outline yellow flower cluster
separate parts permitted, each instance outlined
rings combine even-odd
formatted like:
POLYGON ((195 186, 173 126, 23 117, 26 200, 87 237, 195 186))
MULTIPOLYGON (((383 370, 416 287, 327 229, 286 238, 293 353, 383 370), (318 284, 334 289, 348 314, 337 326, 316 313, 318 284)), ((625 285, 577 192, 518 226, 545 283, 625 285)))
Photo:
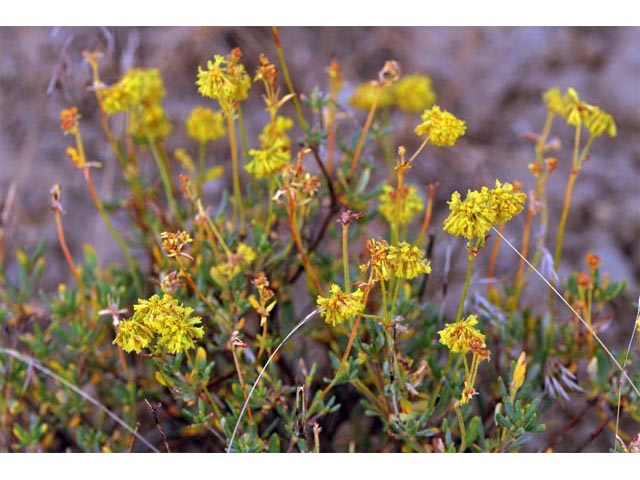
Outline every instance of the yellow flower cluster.
POLYGON ((225 135, 224 116, 222 112, 215 112, 208 108, 199 106, 194 108, 186 122, 186 126, 189 137, 202 144, 219 139, 225 135))
POLYGON ((166 94, 164 87, 162 78, 158 69, 139 69, 135 68, 128 71, 119 82, 106 89, 101 90, 101 94, 105 111, 108 115, 112 115, 118 112, 128 111, 143 106, 148 106, 160 102, 166 94))
POLYGON ((466 126, 465 122, 459 119, 452 114, 445 110, 441 110, 439 106, 434 106, 430 109, 425 111, 421 117, 422 121, 415 129, 415 133, 419 136, 427 135, 432 144, 438 146, 454 146, 458 138, 466 133, 466 126))
POLYGON ((290 163, 291 157, 290 145, 291 141, 286 132, 293 127, 293 121, 287 117, 277 116, 275 121, 265 126, 259 137, 261 144, 261 150, 251 149, 248 153, 253 159, 244 166, 245 170, 255 178, 266 178, 279 172, 290 163))
POLYGON ((172 132, 172 126, 161 104, 157 103, 144 108, 137 112, 132 112, 129 127, 130 131, 134 136, 143 137, 148 136, 153 139, 161 138, 165 138, 172 132))
POLYGON ((405 242, 401 242, 398 246, 393 246, 389 247, 388 259, 393 268, 394 273, 396 277, 401 278, 411 279, 415 278, 421 274, 427 274, 431 273, 431 269, 430 262, 424 258, 424 252, 416 246, 412 246, 405 242))
POLYGON ((127 352, 134 351, 139 354, 143 348, 149 348, 153 354, 162 354, 167 352, 173 354, 184 352, 189 349, 195 348, 194 340, 202 338, 205 330, 200 326, 201 322, 200 317, 192 316, 194 310, 190 307, 182 306, 172 295, 165 294, 161 297, 157 294, 146 300, 140 300, 134 307, 134 314, 131 319, 120 323, 113 343, 119 345, 127 352))
POLYGON ((246 269, 250 264, 254 262, 257 257, 255 250, 249 246, 241 242, 238 245, 235 253, 231 253, 228 257, 227 262, 212 266, 210 270, 210 274, 213 280, 220 285, 224 285, 232 278, 246 269))
POLYGON ((416 246, 412 246, 406 242, 402 242, 396 246, 389 246, 385 240, 380 240, 370 239, 367 243, 367 247, 369 251, 370 259, 366 264, 360 266, 360 270, 364 272, 371 267, 373 274, 373 281, 388 280, 393 276, 400 278, 412 279, 421 274, 427 274, 431 273, 431 269, 430 262, 424 258, 424 252, 416 246))
POLYGON ((454 353, 466 353, 476 348, 478 344, 483 346, 485 337, 480 331, 475 328, 478 322, 476 315, 469 315, 465 320, 445 325, 445 328, 439 331, 440 343, 446 346, 454 353))
POLYGON ((576 90, 569 87, 564 95, 561 94, 558 88, 552 88, 543 93, 543 99, 549 111, 566 119, 567 123, 576 127, 584 125, 593 137, 601 136, 605 133, 611 137, 617 136, 617 128, 613 116, 600 109, 599 107, 587 103, 581 100, 576 90))
POLYGON ((494 223, 498 225, 502 225, 518 214, 523 210, 526 197, 524 193, 515 191, 513 185, 507 182, 503 183, 496 179, 495 188, 489 191, 485 186, 483 190, 488 191, 491 204, 491 209, 495 214, 495 219, 494 223))
POLYGON ((397 189, 385 183, 382 193, 379 198, 380 202, 379 211, 390 224, 403 225, 407 223, 418 213, 423 210, 423 203, 422 199, 418 194, 418 189, 415 187, 410 187, 404 186, 397 189))
POLYGON ((349 100, 349 105, 355 109, 367 111, 371 109, 375 98, 379 93, 377 108, 383 109, 391 107, 394 102, 393 90, 391 86, 382 86, 374 82, 368 82, 358 85, 349 100))
POLYGON ((369 262, 360 266, 360 271, 365 272, 369 267, 372 269, 374 281, 385 280, 389 280, 393 272, 389 257, 389 244, 384 240, 369 239, 367 243, 367 248, 369 252, 370 258, 369 262))
POLYGON ((415 113, 420 112, 432 106, 435 102, 437 97, 432 88, 430 76, 418 74, 413 74, 402 77, 394 86, 395 102, 395 106, 402 110, 415 113))
POLYGON ((375 96, 379 93, 379 97, 377 106, 382 109, 394 106, 406 112, 419 112, 433 105, 436 100, 436 95, 432 88, 430 76, 419 74, 413 74, 402 77, 395 83, 383 86, 376 82, 369 82, 358 85, 355 90, 349 101, 351 107, 361 110, 370 110, 375 96))
POLYGON ((169 135, 172 127, 160 103, 166 94, 159 69, 130 69, 120 81, 110 87, 100 91, 103 107, 108 116, 120 112, 129 112, 131 116, 129 128, 132 134, 138 136, 149 136, 153 138, 163 138, 169 135))
POLYGON ((496 180, 496 188, 491 190, 484 186, 480 191, 469 190, 464 201, 461 200, 461 195, 458 191, 453 192, 451 199, 448 203, 451 212, 444 222, 444 230, 452 235, 465 237, 469 240, 476 238, 482 242, 486 233, 494 225, 500 225, 505 223, 522 211, 526 197, 524 193, 514 191, 513 185, 505 182, 504 184, 496 180))
POLYGON ((330 288, 330 296, 327 298, 320 296, 317 297, 317 305, 322 309, 321 314, 325 322, 334 326, 342 324, 348 319, 353 317, 363 312, 364 308, 363 299, 363 291, 358 289, 354 292, 348 293, 344 293, 339 285, 333 283, 330 288))
POLYGON ((214 55, 213 61, 208 61, 206 71, 199 66, 196 84, 198 85, 198 91, 202 96, 218 100, 222 109, 226 111, 234 108, 235 104, 248 98, 248 91, 251 86, 251 79, 245 70, 244 65, 240 64, 241 54, 240 49, 234 49, 227 58, 220 55, 214 55))

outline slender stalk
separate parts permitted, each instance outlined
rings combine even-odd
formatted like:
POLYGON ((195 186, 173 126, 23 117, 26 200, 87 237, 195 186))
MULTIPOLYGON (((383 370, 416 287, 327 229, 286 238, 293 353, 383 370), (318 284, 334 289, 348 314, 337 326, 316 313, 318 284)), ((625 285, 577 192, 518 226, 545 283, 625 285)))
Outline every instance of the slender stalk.
POLYGON ((470 282, 474 260, 475 260, 475 256, 473 253, 469 253, 468 258, 468 263, 467 270, 464 287, 460 301, 459 306, 456 317, 456 322, 461 321, 464 306, 470 282))
POLYGON ((314 269, 307 256, 301 240, 295 220, 295 207, 293 198, 290 194, 288 200, 289 223, 294 241, 299 251, 306 271, 312 281, 317 292, 322 296, 323 291, 317 277, 314 269))
POLYGON ((293 95, 294 106, 298 117, 299 124, 303 131, 307 132, 309 130, 309 126, 304 118, 297 95, 294 90, 293 86, 285 60, 282 49, 278 32, 277 27, 273 26, 272 31, 280 64, 285 82, 287 86, 289 93, 293 95))
MULTIPOLYGON (((533 206, 530 200, 527 211, 527 215, 523 232, 522 247, 522 256, 519 260, 518 268, 516 273, 513 298, 511 307, 511 311, 515 312, 519 305, 519 300, 522 287, 524 267, 525 262, 524 261, 527 257, 529 246, 530 234, 533 217, 533 206)), ((502 227, 499 233, 504 234, 504 230, 502 227)), ((495 239, 497 240, 503 238, 499 236, 495 239)))
MULTIPOLYGON (((497 259, 498 254, 501 241, 501 237, 497 236, 494 240, 494 243, 487 271, 487 276, 489 280, 493 279, 495 266, 497 259)), ((501 224, 500 229, 501 233, 504 233, 505 224, 501 224)), ((495 288, 490 282, 488 289, 489 291, 495 288)))
POLYGON ((248 402, 248 397, 242 373, 234 346, 231 344, 231 350, 239 381, 243 394, 245 402, 247 402, 247 412, 250 422, 255 424, 255 420, 253 418, 251 409, 248 402))
POLYGON ((81 299, 84 295, 84 288, 81 277, 79 271, 76 267, 73 259, 71 255, 66 242, 63 228, 60 216, 60 212, 57 208, 54 211, 57 230, 58 237, 60 244, 62 250, 69 267, 78 287, 80 291, 81 299))
POLYGON ((244 237, 246 230, 244 209, 240 184, 238 160, 237 144, 234 125, 233 112, 225 112, 225 115, 232 159, 233 179, 234 196, 235 200, 234 217, 234 222, 239 213, 240 225, 240 235, 244 237))
POLYGON ((461 441, 460 447, 459 449, 459 453, 463 453, 466 448, 466 431, 464 421, 461 412, 461 410, 457 402, 454 405, 454 409, 457 417, 460 431, 461 441))
POLYGON ((331 88, 328 106, 327 119, 327 142, 326 146, 327 156, 327 170, 330 176, 333 173, 336 138, 336 127, 335 123, 336 111, 336 93, 335 88, 331 88))
POLYGON ((349 294, 351 285, 350 278, 349 266, 348 251, 348 223, 343 223, 342 227, 342 253, 343 261, 344 279, 345 293, 349 294))
POLYGON ((355 151, 350 165, 349 173, 349 177, 352 177, 357 167, 364 144, 367 135, 374 117, 375 112, 377 108, 378 102, 381 93, 382 85, 377 90, 372 102, 365 124, 362 131, 355 151))
POLYGON ((427 207, 425 211, 425 215, 423 221, 419 234, 415 242, 415 246, 420 246, 429 227, 432 215, 432 211, 434 200, 435 193, 438 186, 438 182, 434 183, 429 183, 428 188, 428 200, 427 207))
POLYGON ((243 113, 242 108, 239 102, 236 107, 238 114, 238 119, 240 131, 240 135, 243 158, 246 160, 248 157, 248 147, 246 130, 243 113))
POLYGON ((410 158, 408 161, 408 163, 410 163, 418 156, 421 151, 425 148, 429 141, 429 138, 428 135, 416 151, 410 158))
POLYGON ((88 167, 84 167, 83 173, 88 186, 89 193, 105 224, 110 233, 120 248, 127 264, 131 272, 136 290, 139 294, 143 292, 142 283, 139 277, 137 266, 126 244, 112 223, 102 203, 96 193, 91 174, 91 169, 88 167))
POLYGON ((198 157, 198 167, 197 180, 198 178, 197 185, 198 195, 201 196, 203 195, 203 186, 205 174, 205 164, 204 166, 206 147, 206 142, 199 142, 198 157))
POLYGON ((182 223, 183 221, 178 210, 174 195, 173 194, 173 189, 169 175, 165 164, 159 152, 155 141, 147 134, 147 141, 159 171, 164 190, 169 206, 170 210, 175 218, 182 223))
POLYGON ((192 277, 186 268, 179 256, 175 256, 176 260, 180 268, 180 272, 186 280, 190 287, 203 302, 212 313, 213 313, 214 317, 217 317, 221 319, 221 323, 226 327, 228 331, 232 329, 228 326, 226 320, 224 317, 218 314, 218 309, 211 303, 197 286, 192 277))
POLYGON ((580 142, 581 128, 579 125, 576 129, 574 144, 574 149, 572 166, 572 170, 569 177, 566 189, 563 209, 561 217, 557 236, 556 247, 554 258, 554 270, 558 270, 562 249, 564 233, 568 217, 573 187, 581 166, 578 161, 578 155, 580 142))
POLYGON ((393 376, 392 381, 390 386, 392 394, 392 399, 395 416, 399 418, 399 412, 395 389, 398 381, 400 380, 400 372, 394 343, 393 338, 388 327, 384 328, 385 333, 385 337, 388 346, 391 363, 391 367, 393 370, 393 376))

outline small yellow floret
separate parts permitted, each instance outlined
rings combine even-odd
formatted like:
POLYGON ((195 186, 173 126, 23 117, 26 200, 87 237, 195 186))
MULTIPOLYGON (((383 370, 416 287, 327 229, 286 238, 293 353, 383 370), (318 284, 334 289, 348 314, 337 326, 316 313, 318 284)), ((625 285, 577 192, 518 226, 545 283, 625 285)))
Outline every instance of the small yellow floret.
POLYGON ((434 106, 429 110, 425 110, 422 116, 422 123, 415 128, 415 133, 419 136, 428 136, 429 140, 433 145, 440 146, 454 146, 458 138, 466 133, 466 123, 447 111, 441 110, 438 106, 434 106))
POLYGON ((208 108, 199 106, 194 108, 186 122, 187 133, 191 138, 200 143, 205 143, 219 139, 225 135, 224 116, 222 112, 215 112, 208 108))
POLYGON ((454 323, 446 324, 444 329, 440 330, 438 333, 440 337, 440 343, 446 346, 454 353, 466 353, 471 350, 473 343, 479 343, 484 344, 485 336, 474 327, 478 323, 476 315, 469 315, 466 319, 454 323))
POLYGON ((398 108, 407 112, 420 112, 432 106, 436 100, 436 95, 432 89, 431 79, 428 75, 414 74, 402 77, 394 87, 395 100, 395 104, 398 108))
POLYGON ((333 283, 330 288, 330 296, 327 298, 320 296, 317 297, 317 305, 322 309, 321 314, 325 322, 334 326, 342 324, 348 319, 360 314, 364 310, 363 299, 363 292, 359 289, 351 293, 344 293, 339 285, 333 283))

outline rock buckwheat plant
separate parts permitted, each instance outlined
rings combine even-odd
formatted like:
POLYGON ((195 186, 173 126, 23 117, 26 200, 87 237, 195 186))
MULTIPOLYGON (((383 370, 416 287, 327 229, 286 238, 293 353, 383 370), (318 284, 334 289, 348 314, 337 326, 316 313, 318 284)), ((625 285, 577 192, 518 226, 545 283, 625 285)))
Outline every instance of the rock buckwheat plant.
POLYGON ((591 146, 618 133, 614 117, 582 99, 574 89, 540 92, 541 133, 532 135, 531 163, 521 165, 521 181, 462 175, 458 184, 440 184, 436 173, 427 186, 419 182, 418 167, 430 163, 435 173, 451 167, 440 159, 463 157, 478 128, 436 93, 441 81, 422 72, 403 75, 400 63, 389 59, 376 78, 346 90, 352 82, 337 60, 317 72, 315 91, 296 91, 285 59, 295 46, 282 42, 273 28, 272 61, 265 55, 247 59, 239 48, 202 58, 189 81, 202 104, 184 109, 185 123, 168 109, 181 95, 166 86, 161 68, 131 68, 115 79, 100 52, 85 52, 94 102, 67 106, 58 117, 68 160, 55 182, 81 176, 89 197, 69 201, 59 183, 51 188, 51 225, 70 273, 53 293, 40 292, 39 282, 45 268, 42 245, 34 251, 15 250, 12 269, 0 264, 0 451, 187 451, 194 448, 214 452, 321 452, 349 450, 377 452, 490 452, 549 451, 573 427, 553 424, 553 411, 578 400, 603 423, 592 437, 606 431, 612 452, 639 451, 640 404, 637 341, 626 351, 605 344, 600 334, 609 323, 627 328, 611 306, 626 285, 611 281, 597 252, 584 251, 582 271, 561 272, 564 237, 577 176, 592 163, 607 161, 591 146), (70 248, 64 219, 77 215, 80 201, 95 209, 124 262, 101 266, 94 247, 70 248), (91 174, 106 164, 116 169, 122 185, 114 199, 101 198, 91 174), (563 204, 552 202, 546 191, 548 179, 569 170, 563 204), (566 149, 551 135, 568 129, 575 141, 566 149), (494 276, 500 246, 508 268, 494 276), (349 433, 350 447, 339 443, 338 424, 349 433), (102 134, 109 152, 92 144, 102 134), (248 118, 251 102, 265 107, 248 118), (454 260, 466 259, 466 275, 454 260))

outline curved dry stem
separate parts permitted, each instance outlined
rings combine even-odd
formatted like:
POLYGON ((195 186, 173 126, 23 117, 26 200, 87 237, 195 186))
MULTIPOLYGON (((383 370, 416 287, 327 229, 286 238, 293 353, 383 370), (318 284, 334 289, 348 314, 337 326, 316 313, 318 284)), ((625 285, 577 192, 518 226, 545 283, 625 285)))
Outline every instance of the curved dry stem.
POLYGON ((69 388, 93 405, 101 410, 149 448, 156 453, 160 453, 149 441, 128 425, 125 421, 95 398, 82 390, 78 387, 61 377, 48 368, 41 364, 34 358, 12 349, 4 348, 0 347, 0 353, 4 354, 26 363, 36 369, 58 382, 69 388))
POLYGON ((640 390, 633 382, 629 376, 608 348, 600 338, 595 331, 580 315, 571 305, 549 281, 525 258, 519 252, 508 239, 501 234, 497 228, 493 227, 493 229, 512 250, 520 257, 525 260, 524 261, 553 292, 571 311, 591 334, 596 340, 614 363, 622 375, 630 384, 633 390, 640 396, 640 390))
POLYGON ((239 426, 243 416, 247 408, 254 391, 271 361, 290 337, 296 332, 308 321, 315 315, 320 312, 320 309, 315 309, 300 321, 284 338, 269 357, 265 363, 254 383, 242 407, 232 433, 227 449, 227 453, 230 453, 239 426))

